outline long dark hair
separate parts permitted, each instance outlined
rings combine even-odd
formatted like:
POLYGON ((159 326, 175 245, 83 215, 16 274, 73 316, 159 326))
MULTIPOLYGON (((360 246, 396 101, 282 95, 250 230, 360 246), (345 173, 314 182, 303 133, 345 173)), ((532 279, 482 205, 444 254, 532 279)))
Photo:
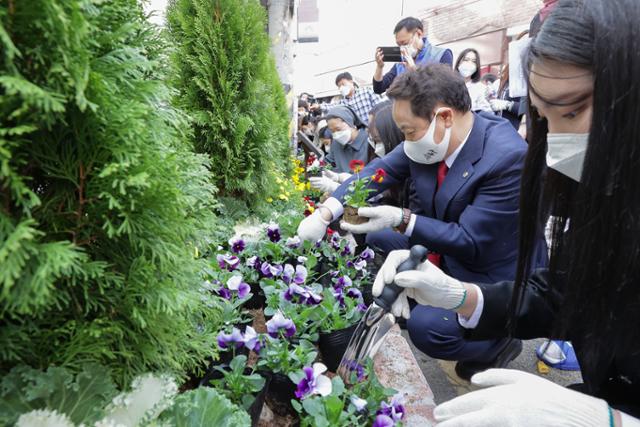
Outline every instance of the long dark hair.
POLYGON ((373 107, 370 114, 372 116, 369 124, 369 129, 371 133, 376 133, 380 140, 384 145, 386 153, 389 153, 404 140, 404 135, 393 120, 392 113, 392 103, 390 100, 386 100, 373 107))
MULTIPOLYGON (((637 42, 640 38, 640 3, 636 0, 561 0, 531 44, 526 59, 528 70, 535 63, 551 60, 578 66, 594 75, 592 122, 583 173, 579 184, 545 166, 547 123, 534 109, 530 108, 529 148, 522 177, 520 215, 519 257, 515 287, 510 309, 512 330, 525 293, 536 240, 546 219, 552 217, 552 241, 550 271, 550 287, 563 296, 562 305, 555 307, 557 334, 580 342, 581 366, 588 392, 595 393, 607 374, 607 368, 616 357, 630 354, 640 341, 640 177, 640 80, 640 56, 637 50, 637 42)), ((531 93, 536 93, 535 88, 529 85, 531 93)))
POLYGON ((481 65, 480 56, 477 50, 472 48, 467 48, 461 52, 456 61, 454 69, 458 73, 460 62, 463 60, 467 53, 471 52, 475 54, 476 58, 476 64, 477 68, 475 73, 470 76, 472 82, 477 82, 481 79, 481 65))

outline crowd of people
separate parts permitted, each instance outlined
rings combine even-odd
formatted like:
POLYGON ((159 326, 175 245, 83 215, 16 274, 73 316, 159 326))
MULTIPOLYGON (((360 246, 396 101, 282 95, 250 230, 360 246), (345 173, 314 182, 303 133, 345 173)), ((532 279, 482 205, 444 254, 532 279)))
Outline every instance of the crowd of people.
POLYGON ((530 38, 521 63, 528 88, 527 96, 510 96, 509 64, 504 64, 500 76, 483 74, 479 52, 469 47, 454 60, 451 51, 430 44, 420 19, 404 18, 392 30, 403 58, 384 75, 384 50, 375 51, 376 68, 370 88, 359 87, 348 72, 339 74, 335 82, 341 97, 322 104, 306 93, 299 99, 300 129, 313 141, 333 168, 310 180, 312 186, 328 194, 326 200, 297 229, 301 239, 318 241, 341 217, 355 177, 350 174, 349 163, 357 159, 366 165, 359 176, 373 176, 379 168, 386 172, 383 182, 370 181, 370 206, 357 212, 368 221, 357 224, 341 222, 340 227, 386 258, 374 281, 374 296, 392 281, 405 289, 391 309, 397 317, 405 317, 409 336, 418 349, 435 358, 457 361, 456 374, 483 388, 440 405, 434 415, 443 426, 589 425, 640 426, 640 295, 640 234, 640 194, 634 177, 640 173, 640 138, 637 73, 640 69, 639 37, 640 3, 636 0, 544 0, 527 33, 517 36, 530 38), (504 369, 522 350, 522 339, 551 338, 561 357, 577 357, 584 383, 565 388, 532 374, 504 369), (429 249, 429 258, 414 271, 397 273, 396 268, 408 258, 409 248, 418 243, 429 249))

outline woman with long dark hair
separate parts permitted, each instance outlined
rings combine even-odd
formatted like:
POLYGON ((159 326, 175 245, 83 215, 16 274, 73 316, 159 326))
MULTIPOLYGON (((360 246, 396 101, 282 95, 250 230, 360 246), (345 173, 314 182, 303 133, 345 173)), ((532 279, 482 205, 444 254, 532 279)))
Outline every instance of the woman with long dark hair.
POLYGON ((489 285, 461 283, 427 262, 414 271, 396 274, 396 267, 409 256, 406 252, 391 252, 375 281, 374 295, 392 281, 406 289, 394 306, 394 313, 401 313, 409 297, 423 304, 457 310, 459 323, 466 328, 470 339, 485 339, 509 336, 524 339, 543 337, 572 340, 582 370, 583 384, 565 388, 529 373, 496 368, 475 375, 471 382, 483 388, 438 406, 434 413, 441 426, 640 426, 640 333, 640 104, 640 53, 637 46, 640 39, 640 3, 636 0, 560 0, 531 44, 526 59, 529 82, 531 125, 529 132, 529 149, 523 174, 520 207, 519 260, 515 281, 489 285), (549 270, 530 272, 534 243, 548 217, 552 222, 552 243, 549 270))
POLYGON ((472 111, 492 111, 488 98, 488 87, 480 81, 481 75, 481 66, 480 57, 478 51, 474 49, 469 48, 462 51, 458 57, 454 66, 454 70, 461 74, 464 79, 472 101, 472 111))

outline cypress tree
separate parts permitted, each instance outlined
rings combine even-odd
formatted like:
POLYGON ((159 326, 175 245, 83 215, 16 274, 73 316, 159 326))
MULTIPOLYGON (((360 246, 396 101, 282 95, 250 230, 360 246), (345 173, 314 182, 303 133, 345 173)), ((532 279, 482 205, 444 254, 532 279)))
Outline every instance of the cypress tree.
POLYGON ((164 82, 162 59, 167 46, 146 21, 137 0, 10 0, 0 3, 0 359, 2 372, 21 362, 37 368, 55 365, 77 368, 87 362, 98 362, 113 371, 119 384, 126 384, 137 374, 150 370, 181 372, 196 365, 213 345, 216 313, 203 307, 198 290, 199 274, 203 266, 193 254, 212 226, 215 188, 210 180, 208 159, 192 152, 190 128, 182 113, 170 106, 170 91, 164 82))
POLYGON ((175 47, 173 55, 174 85, 179 92, 174 102, 191 116, 196 151, 211 155, 214 179, 222 194, 246 201, 251 206, 256 208, 256 202, 276 193, 275 172, 289 171, 288 116, 284 93, 276 71, 265 29, 266 17, 264 9, 257 0, 171 0, 168 9, 168 28, 175 47))

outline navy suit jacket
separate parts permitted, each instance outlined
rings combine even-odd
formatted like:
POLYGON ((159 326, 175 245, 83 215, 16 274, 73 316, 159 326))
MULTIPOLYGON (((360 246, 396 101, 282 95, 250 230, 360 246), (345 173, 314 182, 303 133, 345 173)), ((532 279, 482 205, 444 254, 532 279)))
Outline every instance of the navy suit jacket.
MULTIPOLYGON (((475 113, 475 121, 468 139, 447 174, 440 189, 436 192, 438 164, 426 165, 411 161, 404 152, 402 143, 386 156, 371 163, 359 174, 363 177, 373 175, 377 168, 383 168, 388 174, 382 183, 369 185, 375 190, 373 195, 410 177, 414 179, 416 196, 422 209, 417 218, 410 240, 411 245, 422 244, 432 251, 442 254, 443 262, 441 266, 447 273, 463 281, 487 283, 514 279, 517 259, 518 225, 518 213, 520 181, 527 145, 508 121, 489 113, 475 113)), ((535 259, 532 263, 533 268, 545 266, 547 262, 546 244, 541 232, 535 259)), ((340 186, 332 195, 341 202, 354 176, 340 186)))

